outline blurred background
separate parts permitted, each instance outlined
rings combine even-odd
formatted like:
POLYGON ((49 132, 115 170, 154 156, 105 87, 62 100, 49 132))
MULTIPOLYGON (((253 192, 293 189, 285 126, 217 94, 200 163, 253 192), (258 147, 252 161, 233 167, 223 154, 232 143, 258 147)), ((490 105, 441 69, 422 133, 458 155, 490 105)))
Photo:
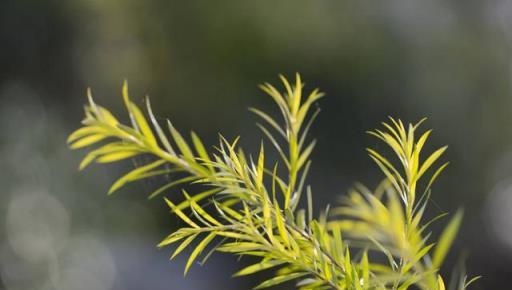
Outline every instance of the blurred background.
POLYGON ((214 255, 205 266, 195 266, 185 279, 182 274, 186 256, 169 263, 170 248, 158 250, 155 245, 178 224, 160 199, 146 200, 152 182, 133 185, 112 196, 105 196, 110 183, 132 164, 93 166, 80 174, 76 168, 84 152, 69 152, 65 142, 67 135, 79 126, 87 87, 91 86, 97 102, 122 115, 120 90, 123 79, 128 78, 133 99, 141 105, 144 95, 149 94, 158 118, 169 117, 183 132, 194 128, 211 146, 216 143, 219 130, 230 138, 240 134, 247 151, 255 150, 261 137, 254 124, 256 118, 245 109, 251 105, 273 111, 271 101, 256 86, 265 80, 278 85, 279 72, 291 77, 300 71, 308 89, 319 87, 328 94, 320 103, 323 112, 311 132, 318 140, 311 179, 317 209, 336 202, 356 180, 374 187, 381 176, 364 152, 365 147, 385 148, 363 132, 376 127, 390 115, 412 122, 428 116, 425 128, 434 128, 429 150, 448 143, 450 147, 444 158, 452 162, 434 188, 431 215, 465 207, 464 224, 444 273, 448 273, 457 260, 465 257, 469 274, 485 276, 470 289, 509 289, 512 266, 512 2, 507 0, 433 1, 398 0, 382 1, 263 1, 73 0, 0 0, 0 289, 116 290, 249 289, 261 278, 229 278, 241 265, 234 257, 214 255))

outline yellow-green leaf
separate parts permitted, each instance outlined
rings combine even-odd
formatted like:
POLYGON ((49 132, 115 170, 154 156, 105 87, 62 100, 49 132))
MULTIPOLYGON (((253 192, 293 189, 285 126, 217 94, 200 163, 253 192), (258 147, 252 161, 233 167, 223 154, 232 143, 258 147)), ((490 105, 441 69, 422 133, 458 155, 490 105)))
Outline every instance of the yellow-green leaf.
POLYGON ((208 166, 211 172, 215 172, 211 164, 211 160, 201 140, 196 133, 192 131, 191 133, 192 141, 197 152, 199 157, 205 162, 207 163, 206 165, 208 166))
POLYGON ((185 222, 189 225, 194 228, 199 228, 199 226, 195 223, 186 215, 174 205, 171 201, 166 198, 163 198, 175 214, 179 217, 185 222))
POLYGON ((192 235, 191 235, 186 239, 177 247, 175 251, 172 255, 170 259, 173 259, 187 247, 198 235, 199 234, 194 234, 192 235))
POLYGON ((95 135, 90 135, 80 139, 70 145, 70 148, 73 149, 77 149, 85 147, 96 143, 100 141, 105 139, 108 136, 101 134, 93 134, 95 135))
POLYGON ((292 273, 275 277, 268 280, 260 284, 253 289, 262 289, 277 285, 292 280, 302 277, 308 274, 309 273, 302 272, 298 272, 296 273, 292 273))
POLYGON ((109 163, 121 160, 132 157, 141 153, 138 151, 120 151, 118 152, 108 153, 97 158, 96 161, 100 163, 109 163))
POLYGON ((193 160, 194 156, 190 148, 183 137, 182 136, 174 127, 171 123, 172 122, 168 121, 168 126, 172 136, 173 137, 175 142, 180 150, 183 156, 189 159, 189 160, 193 160))
POLYGON ((222 224, 215 219, 209 214, 192 199, 191 198, 187 196, 187 201, 188 199, 193 210, 194 210, 202 217, 211 223, 217 226, 222 226, 222 224))
POLYGON ((434 268, 440 267, 450 248, 456 236, 462 221, 463 215, 463 211, 459 210, 451 220, 446 227, 441 235, 433 254, 432 260, 432 264, 434 268))
POLYGON ((192 264, 195 260, 208 245, 213 239, 216 235, 215 233, 211 233, 199 243, 190 256, 185 267, 184 275, 185 274, 186 275, 192 264))
POLYGON ((437 150, 425 160, 425 161, 422 165, 418 173, 418 179, 424 174, 439 157, 444 153, 447 148, 447 146, 445 146, 437 150))
POLYGON ((143 166, 135 169, 126 174, 120 178, 113 184, 109 190, 109 194, 113 193, 115 191, 120 188, 127 183, 138 177, 138 176, 143 174, 147 172, 164 164, 166 162, 163 160, 158 160, 143 166))
POLYGON ((67 140, 68 144, 73 142, 80 138, 82 138, 88 135, 93 135, 98 134, 105 133, 105 129, 102 128, 97 126, 86 126, 76 130, 71 134, 69 136, 67 140))
POLYGON ((275 217, 278 230, 280 236, 283 240, 286 246, 290 246, 290 243, 287 230, 285 224, 284 217, 281 212, 278 202, 275 198, 274 200, 275 212, 275 217))
POLYGON ((145 141, 150 145, 155 147, 157 146, 157 142, 155 137, 146 119, 143 114, 137 106, 133 103, 131 103, 130 106, 131 107, 131 111, 138 126, 141 132, 144 136, 145 137, 145 141))
POLYGON ((439 274, 438 276, 438 290, 444 290, 446 289, 445 286, 444 282, 441 276, 439 274))
POLYGON ((284 261, 270 260, 268 261, 262 261, 258 263, 254 264, 243 269, 234 274, 235 277, 248 275, 274 267, 280 265, 284 263, 284 261))

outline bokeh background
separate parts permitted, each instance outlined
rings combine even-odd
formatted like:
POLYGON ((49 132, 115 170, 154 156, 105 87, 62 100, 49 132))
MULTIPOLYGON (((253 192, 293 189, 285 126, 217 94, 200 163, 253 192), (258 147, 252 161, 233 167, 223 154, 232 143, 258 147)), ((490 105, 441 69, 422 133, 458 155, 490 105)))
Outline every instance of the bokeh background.
POLYGON ((177 225, 160 199, 145 200, 152 182, 133 185, 108 198, 105 193, 111 183, 129 164, 94 166, 79 174, 77 166, 84 152, 69 152, 65 143, 66 136, 80 125, 86 87, 91 86, 98 102, 119 114, 123 113, 120 90, 123 79, 128 79, 133 97, 139 104, 148 93, 159 118, 170 117, 180 130, 195 129, 211 145, 216 143, 219 130, 230 138, 240 134, 248 151, 256 148, 262 136, 253 124, 256 119, 245 110, 249 105, 272 109, 270 100, 255 86, 262 81, 278 82, 277 75, 301 72, 308 88, 319 87, 328 94, 321 102, 322 113, 312 131, 318 141, 311 178, 317 209, 335 201, 357 180, 374 186, 381 176, 364 152, 366 146, 383 147, 364 133, 391 115, 413 122, 428 116, 426 127, 435 128, 429 150, 446 143, 450 146, 445 158, 452 162, 434 188, 432 215, 465 207, 465 220, 445 272, 464 256, 469 274, 485 276, 470 289, 510 289, 512 254, 512 2, 504 0, 430 1, 402 0, 283 1, 53 0, 0 0, 0 289, 118 290, 249 289, 260 279, 229 278, 241 264, 234 258, 215 254, 205 266, 195 266, 185 279, 182 274, 185 257, 169 263, 170 249, 158 250, 155 245, 177 225))

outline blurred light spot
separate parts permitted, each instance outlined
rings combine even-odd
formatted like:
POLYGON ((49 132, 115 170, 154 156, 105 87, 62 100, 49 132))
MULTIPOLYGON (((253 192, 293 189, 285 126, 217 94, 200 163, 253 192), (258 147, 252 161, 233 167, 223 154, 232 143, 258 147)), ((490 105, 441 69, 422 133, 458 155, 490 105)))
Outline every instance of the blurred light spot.
POLYGON ((399 0, 395 0, 387 3, 391 23, 397 31, 402 33, 411 40, 422 41, 431 41, 430 37, 444 33, 453 29, 456 22, 454 18, 453 12, 447 4, 443 1, 421 1, 399 0))
POLYGON ((11 80, 0 83, 0 98, 2 105, 0 108, 0 115, 1 127, 0 136, 5 137, 9 143, 16 143, 17 146, 22 146, 23 149, 32 147, 32 143, 40 140, 46 136, 48 129, 48 115, 41 101, 42 97, 28 85, 22 81, 11 80))
POLYGON ((62 258, 60 275, 60 279, 55 285, 58 290, 105 290, 112 289, 116 274, 116 267, 110 250, 97 238, 93 234, 74 236, 70 241, 69 245, 62 258))
POLYGON ((8 205, 6 222, 7 238, 10 246, 17 255, 28 262, 39 262, 42 260, 47 260, 53 256, 64 247, 67 241, 70 227, 70 219, 67 209, 56 198, 43 192, 39 192, 35 189, 28 189, 14 194, 8 205))
POLYGON ((489 4, 486 6, 487 10, 487 18, 490 24, 496 27, 496 29, 501 30, 510 42, 512 39, 512 1, 502 0, 500 1, 489 1, 489 4))
POLYGON ((14 253, 11 247, 6 243, 0 247, 0 275, 1 279, 0 288, 2 286, 9 290, 20 289, 50 289, 51 283, 48 277, 55 275, 55 259, 49 262, 43 261, 35 263, 29 263, 14 253))
POLYGON ((508 179, 497 184, 488 198, 485 211, 490 224, 490 229, 497 239, 511 250, 512 250, 512 180, 508 179))

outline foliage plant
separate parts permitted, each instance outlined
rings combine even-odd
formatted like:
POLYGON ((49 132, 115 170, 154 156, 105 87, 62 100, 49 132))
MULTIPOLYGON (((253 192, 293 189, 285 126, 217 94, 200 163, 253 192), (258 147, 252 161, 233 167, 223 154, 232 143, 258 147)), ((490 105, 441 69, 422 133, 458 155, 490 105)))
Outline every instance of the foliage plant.
MULTIPOLYGON (((385 289, 401 289, 444 290, 448 284, 439 271, 461 224, 462 212, 458 211, 447 224, 437 241, 433 241, 428 226, 441 215, 429 221, 424 221, 432 185, 448 163, 436 165, 447 147, 441 147, 425 158, 420 156, 431 131, 420 132, 421 121, 415 124, 407 124, 392 118, 379 129, 367 132, 387 145, 394 155, 391 159, 372 149, 366 149, 383 174, 384 180, 373 192, 359 183, 352 189, 339 206, 327 209, 315 218, 312 209, 312 189, 307 184, 307 175, 311 166, 310 157, 316 143, 308 138, 308 132, 319 111, 314 105, 323 95, 317 88, 305 95, 304 86, 298 74, 293 84, 282 76, 283 93, 267 82, 259 87, 271 97, 279 109, 281 121, 258 109, 250 108, 263 122, 258 125, 281 160, 267 160, 263 141, 258 154, 247 155, 238 144, 238 139, 228 140, 220 134, 218 145, 209 153, 195 132, 187 139, 168 120, 163 128, 154 115, 146 98, 147 117, 130 98, 126 81, 121 92, 130 120, 130 125, 122 124, 109 110, 96 104, 88 91, 89 103, 85 108, 83 126, 70 135, 68 141, 72 150, 102 144, 87 154, 79 166, 81 170, 92 162, 109 163, 144 155, 152 156, 151 161, 130 171, 116 181, 109 190, 109 195, 129 183, 157 176, 174 175, 175 179, 149 193, 150 199, 179 186, 183 197, 180 203, 164 198, 171 211, 184 225, 166 237, 158 246, 162 247, 176 245, 171 259, 187 248, 193 248, 183 271, 188 272, 195 261, 207 259, 213 251, 243 256, 256 256, 257 262, 238 271, 234 276, 243 276, 269 269, 274 270, 272 276, 258 285, 256 289, 266 288, 293 280, 298 289, 348 289, 352 290, 385 289), (301 208, 301 197, 307 197, 305 209, 301 208)), ((467 281, 466 275, 461 275, 450 288, 464 290, 474 279, 467 281)))

